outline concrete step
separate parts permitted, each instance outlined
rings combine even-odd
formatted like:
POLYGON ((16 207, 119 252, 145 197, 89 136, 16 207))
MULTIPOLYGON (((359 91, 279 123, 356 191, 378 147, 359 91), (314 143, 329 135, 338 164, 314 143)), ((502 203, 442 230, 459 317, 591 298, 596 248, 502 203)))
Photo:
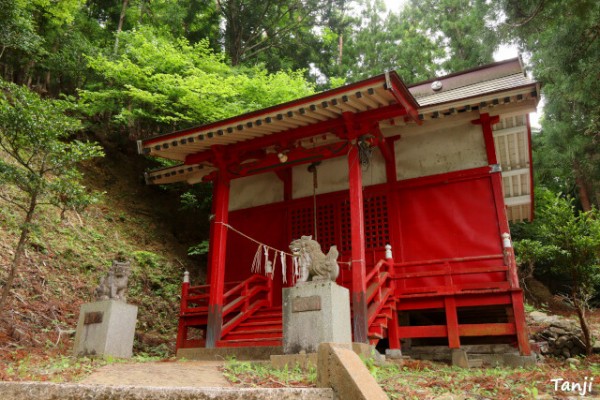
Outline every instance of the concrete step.
POLYGON ((0 391, 3 399, 20 400, 53 400, 57 399, 66 400, 94 399, 111 400, 212 400, 217 399, 226 400, 334 400, 333 389, 311 388, 198 388, 183 387, 179 388, 125 386, 114 386, 28 382, 0 382, 0 391))
POLYGON ((239 360, 269 360, 271 354, 283 354, 283 348, 280 342, 278 345, 272 346, 242 347, 228 347, 208 348, 202 347, 178 349, 177 354, 177 358, 184 358, 190 360, 215 360, 222 361, 230 357, 234 357, 239 360))

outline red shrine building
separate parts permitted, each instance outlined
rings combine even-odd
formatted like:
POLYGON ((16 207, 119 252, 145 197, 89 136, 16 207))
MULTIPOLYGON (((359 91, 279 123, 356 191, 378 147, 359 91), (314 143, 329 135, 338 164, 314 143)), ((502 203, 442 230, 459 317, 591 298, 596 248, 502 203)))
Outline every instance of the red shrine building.
POLYGON ((507 223, 532 219, 533 201, 529 112, 535 111, 539 96, 539 84, 527 78, 519 59, 511 59, 406 87, 394 71, 335 89, 210 124, 139 141, 139 153, 179 161, 180 165, 146 173, 148 184, 212 182, 214 192, 207 285, 191 286, 187 274, 183 284, 177 348, 209 347, 280 346, 282 342, 282 288, 293 285, 296 271, 289 250, 290 241, 309 234, 319 242, 325 254, 333 244, 337 247, 341 272, 336 282, 350 290, 353 340, 397 349, 411 345, 433 345, 457 348, 467 344, 506 343, 514 345, 524 356, 530 353, 523 303, 507 223))

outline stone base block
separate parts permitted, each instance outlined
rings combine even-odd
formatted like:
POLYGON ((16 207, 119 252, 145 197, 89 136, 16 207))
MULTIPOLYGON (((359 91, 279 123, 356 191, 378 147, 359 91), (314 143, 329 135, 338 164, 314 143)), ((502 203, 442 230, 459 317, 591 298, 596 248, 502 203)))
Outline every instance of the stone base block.
POLYGON ((386 349, 385 354, 386 358, 393 359, 404 359, 407 357, 403 356, 401 349, 386 349))
POLYGON ((111 356, 121 358, 130 358, 132 355, 133 343, 137 318, 137 307, 120 301, 112 300, 102 301, 84 304, 81 309, 77 327, 73 352, 75 356, 86 356, 90 355, 105 356, 111 356))
POLYGON ((285 354, 295 354, 303 351, 307 353, 316 353, 320 343, 327 342, 346 343, 350 344, 352 339, 351 332, 349 290, 329 281, 313 281, 295 287, 283 289, 283 338, 285 354))

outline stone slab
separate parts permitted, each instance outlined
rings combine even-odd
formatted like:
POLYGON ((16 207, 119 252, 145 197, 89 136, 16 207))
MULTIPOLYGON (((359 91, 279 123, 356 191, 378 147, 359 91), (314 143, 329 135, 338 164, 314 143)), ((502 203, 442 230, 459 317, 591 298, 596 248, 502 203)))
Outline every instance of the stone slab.
POLYGON ((130 363, 126 362, 114 363, 101 367, 78 383, 86 384, 139 386, 182 387, 232 387, 226 379, 220 369, 224 365, 224 361, 181 361, 179 362, 158 362, 130 363))
POLYGON ((283 289, 283 345, 284 354, 297 354, 303 351, 307 353, 316 353, 321 342, 351 343, 350 297, 348 289, 342 287, 331 281, 315 281, 304 283, 295 287, 283 289))
POLYGON ((271 355, 283 354, 283 346, 261 346, 259 347, 219 348, 189 348, 179 349, 176 354, 177 358, 181 358, 191 360, 225 360, 229 358, 235 358, 242 361, 265 360, 269 360, 271 355))
POLYGON ((242 388, 194 388, 184 387, 176 388, 154 387, 110 386, 71 384, 62 384, 31 382, 0 382, 0 391, 2 399, 21 400, 79 400, 83 399, 94 400, 241 400, 334 400, 334 394, 332 390, 327 388, 304 388, 262 389, 252 388, 248 389, 242 388))
POLYGON ((119 358, 130 358, 132 354, 135 327, 137 320, 137 307, 120 301, 111 300, 83 304, 81 308, 75 337, 73 353, 77 356, 95 355, 100 356, 111 356, 119 358))
POLYGON ((505 354, 503 357, 504 363, 506 366, 515 368, 535 366, 537 362, 537 357, 536 359, 535 353, 529 356, 525 356, 517 354, 505 354))
POLYGON ((323 343, 319 345, 318 356, 317 383, 317 387, 331 387, 334 391, 338 399, 349 400, 386 400, 389 398, 378 384, 358 355, 353 351, 350 344, 323 343))
POLYGON ((469 362, 467 354, 465 350, 463 349, 452 349, 451 354, 451 358, 452 356, 451 362, 453 366, 457 366, 463 368, 469 368, 469 362))

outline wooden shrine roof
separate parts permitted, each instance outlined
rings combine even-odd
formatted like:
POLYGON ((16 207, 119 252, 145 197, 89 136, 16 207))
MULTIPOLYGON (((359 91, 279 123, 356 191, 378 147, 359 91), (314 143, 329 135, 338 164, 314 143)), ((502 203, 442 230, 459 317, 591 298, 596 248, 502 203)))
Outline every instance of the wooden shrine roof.
MULTIPOLYGON (((231 145, 267 137, 279 133, 319 125, 320 129, 316 130, 314 134, 322 134, 332 130, 337 126, 333 121, 342 121, 342 114, 347 112, 358 114, 366 111, 381 110, 380 118, 391 118, 403 114, 416 120, 418 104, 395 71, 392 71, 369 79, 282 104, 201 126, 185 130, 138 141, 138 151, 142 154, 155 156, 189 163, 187 159, 189 155, 209 150, 213 145, 231 145)), ((257 148, 269 145, 268 140, 256 141, 257 148)))
MULTIPOLYGON (((165 184, 177 182, 197 183, 217 169, 211 159, 202 156, 209 153, 212 145, 222 145, 237 149, 260 146, 271 149, 284 138, 297 143, 307 138, 306 131, 319 136, 319 144, 340 142, 339 138, 333 133, 338 124, 343 121, 342 113, 351 112, 359 119, 362 115, 382 124, 396 123, 400 125, 435 119, 467 111, 486 109, 493 113, 505 113, 510 107, 505 106, 527 101, 530 106, 538 103, 539 85, 526 77, 519 59, 515 58, 413 85, 407 88, 395 72, 384 74, 359 82, 272 107, 190 129, 139 141, 138 146, 139 153, 181 161, 180 165, 153 171, 146 174, 146 182, 152 184, 165 184), (432 84, 437 81, 441 84, 441 89, 433 91, 432 84), (492 111, 497 105, 503 108, 492 111)), ((529 155, 526 140, 528 127, 511 128, 510 136, 498 138, 497 149, 502 167, 507 169, 507 176, 514 175, 517 168, 523 174, 519 181, 525 182, 530 172, 529 159, 515 163, 507 150, 505 155, 499 151, 507 146, 514 147, 522 143, 518 159, 529 155)), ((531 193, 530 186, 524 191, 516 191, 507 187, 506 191, 522 199, 531 193)), ((528 219, 519 215, 513 219, 528 219)), ((523 216, 529 213, 523 210, 523 216)))

